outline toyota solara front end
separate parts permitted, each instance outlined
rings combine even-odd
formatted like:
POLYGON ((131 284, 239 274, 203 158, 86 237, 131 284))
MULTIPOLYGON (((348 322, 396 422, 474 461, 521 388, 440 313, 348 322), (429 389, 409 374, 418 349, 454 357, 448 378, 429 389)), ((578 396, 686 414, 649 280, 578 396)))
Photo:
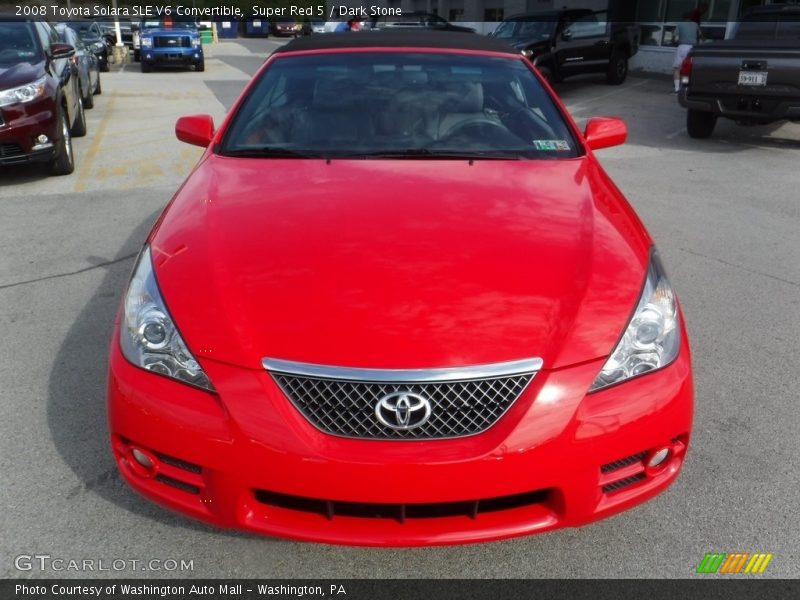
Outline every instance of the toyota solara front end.
POLYGON ((175 129, 180 140, 207 147, 202 159, 156 223, 143 248, 120 307, 110 358, 109 415, 113 451, 122 474, 134 489, 161 504, 212 524, 298 539, 365 545, 445 544, 505 538, 591 522, 639 504, 664 490, 676 479, 686 455, 692 422, 693 393, 689 348, 681 311, 652 241, 630 206, 599 165, 592 150, 624 142, 626 126, 617 119, 592 119, 582 133, 525 57, 492 39, 466 34, 386 32, 379 36, 315 36, 289 43, 271 56, 217 130, 203 114, 180 119, 175 129))

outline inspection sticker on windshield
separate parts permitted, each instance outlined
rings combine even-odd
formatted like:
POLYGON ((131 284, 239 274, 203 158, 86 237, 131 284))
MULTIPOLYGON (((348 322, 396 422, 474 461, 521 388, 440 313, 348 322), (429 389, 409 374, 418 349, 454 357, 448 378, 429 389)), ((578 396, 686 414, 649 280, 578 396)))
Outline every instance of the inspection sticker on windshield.
POLYGON ((533 140, 533 144, 537 150, 552 151, 569 151, 570 147, 567 141, 563 140, 533 140))

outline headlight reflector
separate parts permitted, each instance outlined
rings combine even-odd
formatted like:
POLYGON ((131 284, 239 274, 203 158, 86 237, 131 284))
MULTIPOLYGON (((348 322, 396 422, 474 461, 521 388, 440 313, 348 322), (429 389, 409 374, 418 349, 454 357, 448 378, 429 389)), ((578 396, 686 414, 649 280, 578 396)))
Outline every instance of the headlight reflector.
POLYGON ((151 37, 142 37, 141 40, 141 47, 144 48, 152 48, 153 46, 153 38, 151 37))
POLYGON ((43 77, 31 83, 11 89, 0 91, 0 107, 20 103, 30 102, 44 95, 46 84, 46 78, 43 77))
POLYGON ((120 334, 120 339, 123 355, 136 366, 209 390, 214 391, 213 385, 182 339, 171 318, 159 291, 152 266, 150 249, 147 245, 141 253, 125 296, 120 334))
POLYGON ((589 390, 594 391, 605 387, 668 365, 676 358, 680 345, 680 327, 676 297, 664 271, 657 253, 653 250, 646 280, 638 305, 620 340, 589 390))

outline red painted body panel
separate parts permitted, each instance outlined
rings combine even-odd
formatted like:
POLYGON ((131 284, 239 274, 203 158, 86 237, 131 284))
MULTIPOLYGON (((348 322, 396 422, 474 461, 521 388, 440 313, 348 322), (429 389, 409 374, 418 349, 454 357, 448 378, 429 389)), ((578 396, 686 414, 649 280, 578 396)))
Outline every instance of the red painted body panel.
POLYGON ((119 322, 112 342, 109 385, 109 419, 115 455, 123 476, 135 489, 155 501, 210 523, 299 539, 371 545, 443 544, 498 539, 560 527, 582 525, 638 504, 670 486, 682 466, 691 428, 693 393, 688 340, 684 329, 678 358, 667 367, 591 394, 588 390, 627 323, 641 293, 652 242, 637 216, 589 151, 576 159, 531 161, 235 159, 213 155, 213 145, 224 134, 226 123, 160 219, 149 238, 158 285, 173 319, 217 391, 214 395, 128 364, 119 348, 119 322), (260 364, 264 357, 340 366, 394 369, 454 367, 541 357, 545 366, 503 417, 483 434, 459 439, 397 442, 340 438, 322 433, 303 417, 260 364), (542 501, 481 514, 404 520, 321 514, 266 504, 256 490, 324 501, 407 505, 469 501, 543 491, 542 501), (640 458, 608 473, 601 466, 667 446, 673 451, 664 465, 648 470, 640 458), (158 459, 152 473, 131 466, 133 446, 158 459), (636 482, 616 491, 602 488, 629 476, 636 482))
MULTIPOLYGON (((118 463, 125 478, 141 493, 167 506, 221 527, 234 527, 300 539, 370 545, 442 544, 505 538, 558 527, 583 525, 633 506, 664 490, 680 471, 691 425, 693 392, 686 332, 679 358, 669 367, 587 396, 586 391, 602 365, 599 360, 556 371, 542 371, 504 418, 484 434, 468 438, 422 442, 396 442, 343 439, 320 433, 298 413, 265 371, 255 371, 208 361, 208 372, 219 392, 219 397, 143 371, 127 363, 113 343, 109 386, 110 422, 118 463), (544 489, 555 490, 547 503, 477 516, 411 520, 401 524, 391 519, 327 518, 320 515, 262 505, 253 494, 259 489, 311 498, 359 502, 398 503, 442 502, 501 496, 544 489), (194 496, 133 472, 121 437, 137 445, 202 466, 204 473, 196 478, 202 493, 194 496), (670 443, 680 437, 678 449, 665 467, 639 483, 614 494, 603 494, 601 465, 670 443)), ((168 472, 184 481, 186 473, 168 472)))
POLYGON ((548 368, 557 368, 605 356, 619 336, 641 291, 651 244, 639 222, 591 158, 557 161, 354 161, 236 159, 212 156, 191 176, 151 240, 156 273, 168 305, 188 345, 205 358, 258 369, 263 356, 323 364, 384 368, 417 368, 479 364, 539 356, 548 368), (287 171, 302 185, 286 186, 287 171))

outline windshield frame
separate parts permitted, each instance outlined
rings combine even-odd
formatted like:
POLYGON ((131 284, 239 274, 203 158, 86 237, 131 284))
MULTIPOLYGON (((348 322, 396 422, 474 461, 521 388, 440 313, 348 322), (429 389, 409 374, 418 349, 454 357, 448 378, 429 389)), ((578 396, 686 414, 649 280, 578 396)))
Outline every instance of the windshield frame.
MULTIPOLYGON (((270 56, 242 93, 226 118, 217 141, 211 148, 213 154, 223 157, 245 157, 248 153, 230 146, 231 136, 251 96, 271 69, 280 61, 301 57, 359 54, 431 54, 489 58, 517 61, 516 66, 521 64, 545 97, 566 135, 570 150, 561 156, 540 150, 533 156, 515 156, 512 160, 566 160, 583 158, 588 152, 580 131, 562 103, 548 88, 546 83, 528 60, 521 55, 483 50, 448 48, 402 47, 350 47, 321 50, 311 50, 277 53, 270 56)), ((424 149, 416 155, 413 148, 368 152, 323 153, 308 149, 298 149, 285 146, 265 148, 271 156, 265 156, 260 158, 297 158, 330 160, 353 159, 406 159, 410 158, 447 160, 451 159, 485 160, 512 159, 505 155, 522 150, 497 150, 497 156, 484 152, 457 152, 449 149, 433 154, 424 149), (279 156, 281 150, 287 150, 286 156, 279 156)))

